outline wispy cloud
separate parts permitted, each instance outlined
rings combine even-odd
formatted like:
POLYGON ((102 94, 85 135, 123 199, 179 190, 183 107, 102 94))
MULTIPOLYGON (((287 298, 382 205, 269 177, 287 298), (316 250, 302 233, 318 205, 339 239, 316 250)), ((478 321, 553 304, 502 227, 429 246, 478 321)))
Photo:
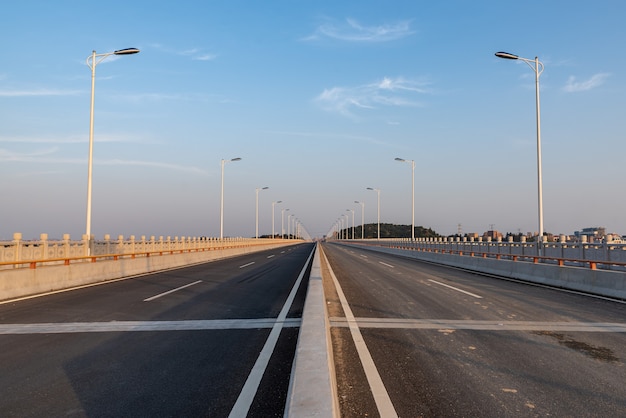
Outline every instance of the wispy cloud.
MULTIPOLYGON (((61 137, 55 137, 35 136, 31 137, 17 136, 6 137, 0 136, 0 143, 14 143, 47 144, 65 144, 84 143, 88 142, 88 132, 83 135, 72 135, 61 137)), ((131 143, 150 144, 161 143, 151 139, 128 135, 112 134, 99 134, 96 139, 97 142, 102 143, 106 142, 109 143, 118 142, 131 143)))
POLYGON ((427 83, 420 83, 402 78, 391 78, 385 77, 380 81, 373 83, 351 87, 334 87, 326 89, 319 95, 315 98, 315 102, 325 110, 337 112, 346 116, 354 116, 353 111, 357 109, 373 109, 381 107, 410 107, 421 106, 415 97, 416 95, 428 93, 427 83))
POLYGON ((594 75, 590 78, 582 81, 578 81, 575 76, 570 76, 566 84, 562 89, 566 92, 576 92, 587 91, 595 88, 603 84, 610 74, 606 73, 599 73, 594 75))
POLYGON ((304 39, 310 41, 328 38, 337 40, 353 42, 385 42, 400 39, 408 36, 414 33, 410 26, 410 21, 406 20, 388 24, 369 26, 363 25, 354 19, 349 18, 342 22, 338 22, 330 20, 318 26, 313 34, 304 39))
POLYGON ((164 46, 155 42, 154 44, 150 44, 151 48, 162 51, 166 53, 187 57, 191 58, 192 60, 203 61, 210 61, 216 59, 218 56, 215 54, 209 53, 199 48, 179 49, 164 46))
POLYGON ((152 167, 165 169, 179 171, 187 172, 204 175, 208 175, 208 171, 197 167, 191 166, 181 165, 162 162, 147 161, 133 160, 125 160, 116 159, 112 160, 99 161, 99 164, 104 165, 116 165, 133 166, 152 167))
MULTIPOLYGON (((24 153, 15 152, 0 148, 0 162, 15 162, 45 164, 61 164, 66 165, 71 164, 86 165, 86 160, 83 158, 77 158, 55 157, 59 150, 57 147, 53 147, 45 149, 24 153)), ((93 161, 95 165, 120 166, 128 166, 151 167, 203 175, 208 175, 207 170, 192 166, 182 165, 164 162, 150 161, 113 159, 109 160, 99 160, 97 159, 93 161)))
POLYGON ((287 131, 267 131, 267 133, 292 137, 298 137, 309 138, 317 141, 320 139, 334 140, 333 141, 339 140, 363 142, 379 145, 390 145, 386 142, 372 137, 365 136, 344 134, 342 133, 307 132, 287 131))
POLYGON ((41 88, 39 89, 32 89, 10 90, 0 90, 0 97, 30 97, 53 96, 64 96, 79 95, 85 92, 78 90, 69 90, 47 89, 41 88))
POLYGON ((0 148, 0 161, 7 162, 36 162, 42 159, 52 155, 59 151, 58 146, 50 148, 34 151, 27 153, 21 153, 15 152, 5 149, 0 148))

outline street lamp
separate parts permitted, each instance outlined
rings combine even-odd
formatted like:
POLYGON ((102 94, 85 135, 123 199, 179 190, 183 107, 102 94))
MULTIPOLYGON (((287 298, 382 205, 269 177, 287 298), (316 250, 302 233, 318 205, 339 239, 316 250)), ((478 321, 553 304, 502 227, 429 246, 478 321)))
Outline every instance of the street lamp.
POLYGON ((403 162, 411 164, 412 170, 412 221, 411 236, 412 240, 415 240, 415 204, 415 190, 414 186, 415 180, 415 160, 407 160, 400 158, 395 158, 395 161, 403 162))
POLYGON ((355 222, 354 218, 355 212, 353 209, 348 209, 345 211, 352 212, 352 238, 354 241, 354 234, 355 222))
POLYGON ((259 220, 258 215, 259 193, 260 190, 266 190, 270 188, 268 187, 264 187, 260 188, 256 188, 256 238, 257 240, 259 236, 258 229, 259 220))
POLYGON ((284 227, 284 212, 289 210, 288 208, 284 208, 282 209, 281 210, 281 239, 284 239, 285 230, 284 227))
POLYGON ((534 71, 535 75, 536 99, 536 132, 537 142, 537 171, 538 193, 538 225, 539 229, 538 244, 538 250, 539 252, 543 241, 543 208, 542 185, 542 172, 541 149, 540 107, 540 96, 539 77, 542 73, 544 69, 543 63, 539 61, 537 56, 534 60, 520 57, 516 55, 505 52, 498 52, 494 54, 499 58, 515 60, 520 60, 524 62, 534 71))
POLYGON ((372 190, 377 192, 378 196, 378 204, 377 202, 378 210, 378 221, 377 234, 377 238, 379 241, 380 237, 380 189, 373 188, 369 187, 367 187, 367 190, 372 190))
POLYGON ((93 145, 94 115, 95 89, 95 73, 97 64, 98 64, 111 55, 127 55, 139 53, 139 49, 135 48, 127 48, 112 52, 97 54, 95 50, 87 57, 86 62, 91 70, 91 92, 90 115, 89 142, 88 169, 87 209, 86 220, 86 236, 90 243, 87 249, 87 255, 90 251, 91 241, 91 222, 92 188, 93 145))
POLYGON ((361 225, 362 229, 362 236, 361 238, 363 241, 364 237, 364 210, 365 202, 355 201, 353 202, 361 205, 362 213, 362 221, 361 225))
POLYGON ((275 223, 275 205, 278 204, 282 203, 282 201, 278 200, 280 201, 276 201, 272 202, 272 239, 276 238, 275 237, 275 227, 274 229, 275 223))
POLYGON ((223 239, 223 228, 224 206, 224 169, 225 163, 230 162, 234 162, 239 161, 242 159, 238 157, 227 160, 221 159, 221 195, 220 218, 220 239, 223 239))

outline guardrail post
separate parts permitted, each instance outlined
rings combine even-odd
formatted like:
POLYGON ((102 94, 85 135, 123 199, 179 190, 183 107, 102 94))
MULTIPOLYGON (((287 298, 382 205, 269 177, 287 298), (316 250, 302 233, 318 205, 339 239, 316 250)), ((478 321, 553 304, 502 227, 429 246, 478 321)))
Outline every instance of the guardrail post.
POLYGON ((82 237, 83 255, 87 256, 91 254, 91 240, 89 235, 83 234, 82 237))
POLYGON ((70 255, 70 234, 63 234, 62 250, 62 254, 57 254, 57 257, 61 256, 65 257, 69 257, 70 255))
POLYGON ((111 247, 110 238, 110 234, 105 234, 104 236, 104 240, 105 254, 111 254, 111 247))
POLYGON ((42 233, 41 235, 40 233, 41 249, 42 252, 41 257, 43 259, 47 259, 48 257, 48 244, 49 246, 48 238, 48 234, 44 233, 42 233))
POLYGON ((118 235, 118 239, 117 246, 118 248, 116 252, 118 254, 123 254, 125 253, 124 248, 124 236, 122 235, 118 235))
POLYGON ((21 257, 21 249, 22 233, 17 232, 13 234, 14 257, 14 259, 15 263, 16 262, 20 261, 21 257))

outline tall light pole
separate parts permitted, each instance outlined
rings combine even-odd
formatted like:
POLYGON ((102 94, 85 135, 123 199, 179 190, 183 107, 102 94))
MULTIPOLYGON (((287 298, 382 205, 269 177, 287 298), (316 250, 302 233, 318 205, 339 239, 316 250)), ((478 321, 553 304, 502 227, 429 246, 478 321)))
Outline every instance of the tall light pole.
POLYGON ((367 190, 372 190, 377 192, 378 196, 377 202, 378 210, 378 220, 377 235, 377 239, 380 240, 380 189, 379 189, 368 187, 367 190))
MULTIPOLYGON (((129 55, 139 53, 139 49, 135 48, 127 48, 112 52, 97 54, 95 50, 87 57, 86 62, 91 70, 91 91, 90 114, 89 141, 88 168, 87 204, 86 223, 86 233, 87 239, 91 242, 91 218, 92 196, 92 178, 93 156, 93 145, 94 141, 93 137, 94 125, 94 113, 95 91, 95 76, 96 66, 105 59, 112 55, 129 55)), ((90 251, 90 244, 87 249, 87 255, 90 251)))
POLYGON ((411 239, 415 241, 415 189, 414 185, 415 181, 415 160, 407 160, 400 158, 395 158, 395 161, 403 162, 411 164, 412 170, 412 218, 411 239))
POLYGON ((354 220, 355 211, 353 209, 348 209, 345 211, 352 212, 352 238, 354 241, 355 237, 354 238, 355 218, 354 220))
POLYGON ((234 162, 239 161, 242 159, 238 157, 227 160, 221 159, 221 186, 220 221, 220 239, 223 239, 223 229, 224 207, 224 169, 225 163, 230 162, 234 162))
POLYGON ((284 208, 282 209, 281 210, 281 239, 284 239, 285 230, 284 227, 284 212, 289 210, 288 208, 284 208))
POLYGON ((274 225, 275 227, 275 205, 278 204, 282 203, 282 201, 278 200, 280 201, 276 201, 272 202, 272 239, 276 238, 275 237, 275 230, 274 225))
POLYGON ((363 241, 364 237, 364 210, 365 202, 355 201, 353 202, 361 205, 362 219, 361 227, 362 229, 362 236, 361 238, 363 241))
POLYGON ((259 237, 259 233, 258 229, 259 223, 259 191, 262 190, 266 190, 270 188, 268 187, 263 187, 259 188, 256 188, 256 235, 256 239, 260 238, 259 237))
POLYGON ((537 171, 538 193, 538 226, 539 230, 538 243, 538 250, 540 250, 543 240, 543 208, 542 185, 542 171, 541 148, 540 108, 540 95, 539 78, 544 69, 544 65, 539 61, 537 56, 534 60, 520 57, 516 55, 505 52, 498 52, 494 54, 499 58, 515 60, 520 60, 524 62, 534 71, 535 75, 536 99, 536 120, 537 154, 537 171))

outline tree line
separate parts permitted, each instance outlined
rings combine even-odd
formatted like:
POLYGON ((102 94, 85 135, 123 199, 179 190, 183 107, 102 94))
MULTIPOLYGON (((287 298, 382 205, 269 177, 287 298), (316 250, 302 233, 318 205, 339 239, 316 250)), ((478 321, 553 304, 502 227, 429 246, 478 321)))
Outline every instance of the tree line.
MULTIPOLYGON (((411 225, 400 225, 388 223, 380 223, 380 238, 411 238, 411 225)), ((430 228, 426 228, 422 226, 415 226, 415 238, 434 238, 442 236, 430 228)), ((378 227, 377 223, 364 224, 363 235, 363 239, 373 239, 377 238, 378 227)), ((345 238, 347 233, 348 239, 352 239, 352 227, 341 229, 340 234, 345 238)), ((354 238, 361 239, 362 235, 362 227, 360 225, 354 227, 354 238)))

